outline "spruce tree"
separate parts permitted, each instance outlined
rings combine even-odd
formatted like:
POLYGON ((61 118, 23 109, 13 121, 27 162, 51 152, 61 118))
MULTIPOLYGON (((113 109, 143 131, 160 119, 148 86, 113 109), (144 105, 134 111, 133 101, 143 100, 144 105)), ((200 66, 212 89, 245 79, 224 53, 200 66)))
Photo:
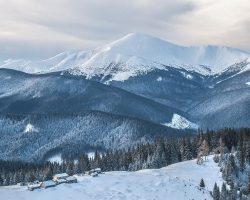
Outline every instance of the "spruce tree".
POLYGON ((203 178, 202 178, 200 182, 200 185, 199 185, 201 188, 205 188, 205 184, 203 178))
POLYGON ((240 133, 238 144, 238 150, 237 155, 236 153, 239 163, 239 168, 241 172, 243 171, 244 167, 244 159, 245 155, 244 157, 243 141, 242 135, 240 133))
POLYGON ((219 200, 220 199, 220 195, 219 186, 218 188, 217 183, 214 184, 213 193, 213 199, 215 200, 219 200))
POLYGON ((234 183, 231 183, 230 187, 229 196, 229 200, 236 200, 237 198, 237 191, 234 185, 234 183))
POLYGON ((250 140, 246 141, 246 146, 245 144, 246 148, 246 160, 248 163, 249 165, 250 163, 250 141, 248 141, 250 140))
POLYGON ((227 193, 226 184, 223 182, 220 195, 220 200, 227 200, 227 193))
POLYGON ((250 194, 250 171, 248 174, 248 185, 247 190, 248 188, 247 192, 248 190, 248 194, 250 194))

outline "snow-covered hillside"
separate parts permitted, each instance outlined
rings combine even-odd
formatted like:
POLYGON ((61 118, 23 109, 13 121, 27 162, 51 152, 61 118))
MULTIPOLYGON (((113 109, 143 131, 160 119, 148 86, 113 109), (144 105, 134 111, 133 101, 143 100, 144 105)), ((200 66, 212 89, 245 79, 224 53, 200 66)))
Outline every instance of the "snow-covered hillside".
POLYGON ((206 75, 213 73, 219 73, 221 72, 233 64, 241 62, 250 58, 250 54, 233 48, 217 46, 205 46, 189 47, 179 46, 158 38, 145 34, 133 33, 127 35, 124 37, 111 43, 92 50, 76 52, 64 52, 51 58, 39 61, 13 60, 9 59, 0 65, 0 68, 9 68, 31 73, 41 73, 58 71, 70 69, 70 72, 75 75, 84 75, 90 78, 94 76, 98 76, 102 75, 111 77, 109 81, 114 80, 119 81, 123 81, 131 77, 146 73, 156 69, 166 69, 165 66, 171 66, 177 68, 183 68, 190 71, 195 71, 201 74, 206 75))
POLYGON ((62 184, 54 188, 42 189, 32 191, 28 191, 25 186, 14 186, 0 187, 1 198, 11 200, 15 200, 19 199, 26 200, 32 199, 33 200, 53 200, 57 198, 61 200, 76 199, 101 200, 123 200, 128 199, 133 200, 137 199, 151 200, 155 199, 160 200, 180 200, 197 199, 195 200, 213 199, 208 191, 212 191, 215 181, 220 187, 222 183, 221 175, 219 171, 219 167, 213 161, 211 156, 209 159, 204 165, 197 165, 195 160, 178 163, 161 169, 143 170, 135 172, 109 172, 94 178, 90 176, 86 176, 78 177, 78 183, 72 184, 62 184), (199 185, 201 178, 203 178, 206 186, 205 190, 199 190, 199 185))
POLYGON ((162 124, 164 125, 172 128, 181 129, 198 129, 198 125, 189 121, 185 118, 177 114, 174 114, 172 118, 172 121, 169 123, 162 124))

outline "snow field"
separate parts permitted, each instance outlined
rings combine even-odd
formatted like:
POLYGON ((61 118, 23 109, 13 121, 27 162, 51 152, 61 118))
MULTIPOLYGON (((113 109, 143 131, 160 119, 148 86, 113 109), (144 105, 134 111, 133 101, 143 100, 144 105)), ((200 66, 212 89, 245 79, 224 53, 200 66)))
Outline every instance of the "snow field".
POLYGON ((178 200, 193 199, 200 200, 207 199, 212 199, 209 192, 212 191, 215 181, 220 187, 222 183, 222 179, 217 164, 213 162, 211 155, 203 165, 197 165, 195 160, 187 161, 175 164, 159 169, 152 169, 142 170, 135 172, 108 172, 97 177, 85 176, 77 176, 78 180, 78 183, 72 184, 61 184, 54 188, 43 189, 39 189, 32 192, 28 191, 26 187, 16 186, 0 187, 0 192, 2 199, 15 200, 44 200, 44 199, 48 200, 57 198, 61 200, 77 199, 100 200, 126 200, 124 199, 137 200, 139 199, 144 200, 178 200), (206 186, 204 190, 199 188, 200 179, 203 178, 206 186))

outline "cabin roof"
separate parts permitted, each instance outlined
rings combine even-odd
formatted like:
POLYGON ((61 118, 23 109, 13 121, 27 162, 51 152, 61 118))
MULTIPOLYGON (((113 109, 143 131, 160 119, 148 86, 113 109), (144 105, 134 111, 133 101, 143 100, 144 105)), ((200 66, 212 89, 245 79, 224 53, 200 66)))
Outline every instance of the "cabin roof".
POLYGON ((35 183, 31 184, 28 184, 28 188, 37 188, 41 186, 41 183, 35 183))
POLYGON ((62 173, 60 174, 55 174, 54 177, 60 178, 61 177, 70 176, 66 173, 62 173))
POLYGON ((76 177, 72 176, 70 176, 66 178, 67 181, 76 180, 76 177))
POLYGON ((43 184, 43 186, 52 186, 56 185, 54 181, 50 180, 46 181, 44 181, 43 184))
POLYGON ((66 179, 58 179, 57 181, 58 183, 62 183, 66 182, 66 179))

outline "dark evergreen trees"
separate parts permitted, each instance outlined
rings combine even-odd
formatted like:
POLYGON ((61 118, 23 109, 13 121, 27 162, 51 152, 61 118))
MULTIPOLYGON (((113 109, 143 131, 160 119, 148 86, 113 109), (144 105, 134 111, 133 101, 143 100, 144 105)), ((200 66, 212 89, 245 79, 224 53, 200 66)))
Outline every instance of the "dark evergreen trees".
POLYGON ((217 187, 217 183, 215 183, 214 186, 212 196, 213 194, 213 199, 216 200, 220 200, 220 191, 218 185, 217 187))
POLYGON ((221 191, 220 196, 220 200, 227 200, 227 193, 226 184, 223 182, 221 191))
POLYGON ((202 178, 199 185, 202 189, 203 187, 204 189, 205 185, 203 178, 202 178))
MULTIPOLYGON (((197 157, 197 153, 202 152, 202 156, 206 156, 211 152, 215 152, 223 154, 220 158, 220 162, 222 169, 223 177, 229 185, 234 182, 245 173, 246 168, 245 167, 249 159, 250 151, 250 143, 245 141, 250 141, 250 129, 246 128, 237 130, 229 129, 225 129, 217 131, 212 131, 208 130, 205 134, 201 130, 198 135, 190 137, 168 139, 164 138, 156 138, 155 141, 138 143, 129 148, 116 150, 96 151, 94 158, 90 158, 84 153, 80 153, 73 156, 73 154, 68 155, 64 152, 62 156, 65 160, 60 164, 47 162, 41 163, 26 163, 18 161, 0 161, 0 185, 4 185, 15 184, 19 182, 27 182, 37 180, 42 180, 40 181, 51 179, 52 175, 57 173, 66 172, 70 174, 82 173, 91 169, 99 167, 104 171, 121 170, 138 170, 148 168, 158 168, 178 162, 191 159, 197 157), (235 147, 238 149, 236 156, 227 153, 235 147)), ((225 186, 222 185, 221 198, 226 198, 227 193, 225 186)), ((244 183, 244 187, 248 184, 244 183)), ((250 185, 249 187, 249 195, 250 193, 250 185)))

